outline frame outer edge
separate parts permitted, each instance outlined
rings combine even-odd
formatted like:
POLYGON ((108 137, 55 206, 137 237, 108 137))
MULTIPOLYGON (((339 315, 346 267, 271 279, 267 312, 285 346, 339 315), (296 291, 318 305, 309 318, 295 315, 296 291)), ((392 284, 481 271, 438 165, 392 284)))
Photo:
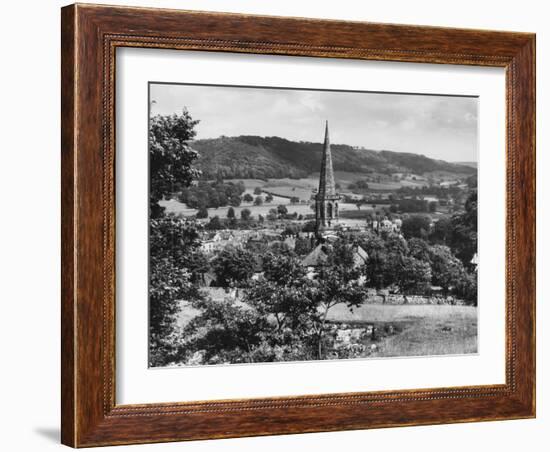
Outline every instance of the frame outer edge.
POLYGON ((61 443, 75 448, 77 444, 76 379, 76 284, 76 245, 75 228, 76 211, 75 207, 76 175, 76 117, 77 113, 76 96, 76 4, 61 8, 61 151, 61 315, 61 443))
POLYGON ((516 56, 514 63, 517 67, 517 83, 518 87, 517 100, 519 117, 515 126, 517 130, 517 143, 519 159, 517 169, 520 186, 516 195, 518 211, 517 225, 519 242, 518 249, 518 283, 517 301, 522 307, 518 311, 519 317, 516 323, 521 329, 518 333, 518 366, 521 370, 522 380, 520 382, 518 394, 527 417, 536 417, 536 35, 532 34, 528 42, 516 56))
MULTIPOLYGON (((98 310, 101 296, 106 288, 95 285, 99 277, 95 261, 108 258, 96 248, 100 220, 94 207, 105 201, 107 185, 100 188, 96 183, 101 165, 108 165, 97 152, 101 142, 95 131, 101 123, 101 110, 105 112, 99 88, 103 77, 96 72, 98 65, 104 64, 103 37, 114 29, 127 30, 138 33, 165 26, 176 35, 180 33, 166 15, 159 17, 159 10, 144 9, 162 21, 149 25, 135 10, 89 5, 72 5, 62 9, 62 297, 62 443, 74 447, 173 441, 354 429, 534 417, 534 299, 534 266, 521 271, 522 265, 534 264, 535 248, 534 224, 521 215, 534 219, 534 159, 534 35, 502 34, 511 38, 494 52, 503 57, 498 61, 486 61, 487 65, 506 66, 513 59, 518 66, 517 99, 521 104, 513 125, 519 160, 514 170, 521 192, 515 194, 520 206, 514 219, 523 249, 518 256, 518 323, 522 327, 518 330, 520 381, 515 395, 508 394, 495 398, 494 412, 477 416, 457 417, 456 411, 435 421, 428 410, 454 401, 454 396, 426 405, 419 402, 413 404, 424 416, 424 420, 390 419, 383 424, 356 418, 364 409, 356 407, 351 414, 343 404, 330 409, 341 412, 343 424, 328 423, 318 415, 308 423, 288 424, 289 416, 300 419, 307 413, 291 409, 285 413, 277 413, 279 425, 258 429, 257 417, 245 407, 233 421, 234 431, 224 421, 232 419, 224 409, 219 409, 217 419, 196 413, 191 417, 166 413, 141 414, 137 417, 117 416, 116 408, 105 405, 105 377, 111 378, 112 367, 103 367, 101 358, 110 347, 109 341, 101 343, 96 341, 97 329, 102 330, 102 339, 107 332, 98 310), (79 113, 85 113, 86 121, 79 121, 79 113)), ((459 55, 452 63, 441 57, 441 62, 451 64, 479 64, 467 59, 468 55, 459 55)), ((389 53, 389 60, 405 61, 406 48, 403 54, 389 53)), ((428 52, 416 58, 422 62, 433 62, 435 57, 428 52)), ((218 51, 248 51, 237 44, 218 51)), ((328 407, 317 407, 316 411, 327 413, 328 407)), ((385 29, 387 24, 371 25, 385 29)), ((397 26, 404 32, 411 27, 397 26)), ((227 16, 217 13, 217 20, 227 16)), ((377 29, 379 40, 384 38, 377 29)), ((267 408, 257 413, 268 413, 267 408)), ((374 59, 361 55, 361 59, 374 59)))

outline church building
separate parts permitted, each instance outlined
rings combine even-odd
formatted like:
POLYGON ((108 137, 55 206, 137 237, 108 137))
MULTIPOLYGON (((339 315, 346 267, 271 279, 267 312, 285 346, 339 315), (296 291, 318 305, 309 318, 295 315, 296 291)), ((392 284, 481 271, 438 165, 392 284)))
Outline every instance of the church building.
POLYGON ((315 204, 316 229, 317 233, 322 230, 333 225, 339 219, 339 205, 340 197, 336 192, 329 136, 328 121, 326 121, 326 126, 321 165, 320 172, 319 187, 317 192, 314 196, 315 204))

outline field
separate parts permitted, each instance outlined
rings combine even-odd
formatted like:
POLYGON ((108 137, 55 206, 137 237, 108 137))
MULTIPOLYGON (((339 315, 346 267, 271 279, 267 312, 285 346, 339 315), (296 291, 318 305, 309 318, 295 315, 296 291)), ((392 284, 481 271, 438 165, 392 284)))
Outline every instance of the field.
POLYGON ((345 322, 355 325, 373 324, 382 332, 376 351, 370 356, 375 357, 410 356, 477 353, 477 308, 469 306, 427 305, 378 305, 372 304, 363 306, 350 311, 345 305, 337 305, 329 313, 329 319, 334 322, 345 322), (386 325, 392 325, 396 333, 389 335, 384 333, 386 325))
MULTIPOLYGON (((286 206, 290 214, 296 213, 305 216, 314 213, 310 206, 313 192, 318 186, 318 173, 313 173, 310 177, 297 179, 286 178, 265 180, 257 179, 242 179, 226 180, 235 182, 242 181, 245 185, 245 194, 250 194, 255 198, 254 190, 259 187, 263 191, 262 196, 264 203, 259 206, 244 202, 238 207, 234 209, 237 215, 245 208, 250 209, 253 217, 260 215, 266 216, 270 210, 282 204, 286 206), (273 200, 268 203, 265 202, 266 193, 272 194, 273 200), (290 197, 298 197, 301 203, 291 204, 290 197)), ((355 195, 346 188, 350 183, 365 178, 365 174, 360 173, 335 171, 335 181, 342 188, 336 189, 339 193, 349 195, 353 197, 360 197, 363 195, 355 195)), ((407 181, 403 180, 398 182, 369 183, 369 189, 380 191, 392 191, 404 186, 421 186, 422 182, 407 181)), ((197 209, 192 209, 174 199, 168 201, 164 200, 159 203, 166 208, 168 212, 181 214, 185 216, 191 216, 197 214, 197 209)), ((341 212, 349 211, 350 215, 343 214, 342 218, 357 218, 352 212, 357 210, 356 205, 351 203, 340 203, 339 208, 341 212)), ((208 208, 209 217, 217 216, 225 217, 229 206, 215 208, 208 208)), ((372 210, 370 206, 362 206, 361 210, 366 212, 372 210)), ((360 212, 359 217, 363 218, 364 214, 360 212)))
MULTIPOLYGON (((272 194, 273 198, 269 203, 265 202, 266 194, 261 195, 264 201, 262 205, 257 206, 250 202, 242 202, 240 206, 233 209, 238 217, 241 211, 246 208, 250 210, 253 217, 255 218, 259 215, 266 216, 270 209, 276 208, 279 205, 286 205, 289 214, 296 213, 303 216, 315 214, 310 206, 312 193, 312 189, 317 186, 318 181, 312 178, 304 179, 286 179, 273 179, 266 181, 258 179, 244 179, 226 180, 235 182, 242 181, 245 185, 245 190, 244 194, 251 194, 255 199, 254 189, 259 187, 263 190, 272 194), (295 197, 300 198, 300 203, 296 204, 291 204, 290 197, 295 197)), ((192 216, 196 214, 198 209, 189 208, 184 204, 174 199, 169 200, 163 200, 158 203, 166 208, 167 212, 172 213, 181 214, 185 216, 192 216)), ((218 216, 222 218, 226 217, 229 206, 207 209, 209 217, 218 216)), ((356 204, 346 203, 340 203, 339 207, 341 211, 352 211, 357 209, 356 204)), ((366 209, 365 205, 362 209, 366 209)))
MULTIPOLYGON (((248 192, 252 192, 254 188, 259 187, 267 191, 279 193, 284 196, 297 196, 303 199, 309 199, 313 190, 318 188, 319 180, 319 173, 313 173, 306 178, 293 179, 287 178, 263 180, 259 179, 233 179, 234 182, 241 180, 244 182, 248 192)), ((426 181, 403 180, 397 181, 392 181, 388 180, 379 182, 369 182, 369 189, 377 191, 392 191, 404 187, 419 187, 429 185, 426 181)), ((347 191, 347 185, 373 176, 373 174, 367 174, 358 172, 334 171, 335 183, 341 187, 336 190, 342 193, 347 191)), ((450 174, 436 173, 440 178, 445 179, 450 178, 450 174)), ((384 174, 380 177, 386 177, 384 174)))
MULTIPOLYGON (((261 214, 265 217, 269 212, 269 210, 275 208, 281 204, 286 205, 289 215, 295 212, 299 215, 313 215, 314 213, 309 204, 290 204, 288 199, 284 198, 280 201, 276 198, 270 203, 266 203, 260 206, 256 206, 251 203, 244 202, 238 207, 233 208, 238 217, 241 211, 246 208, 250 210, 253 217, 256 217, 261 214)), ((166 208, 168 213, 177 213, 186 216, 191 216, 197 214, 197 209, 189 209, 186 205, 174 200, 162 201, 158 203, 166 208)), ((218 216, 225 219, 229 206, 214 208, 207 209, 210 217, 218 216)), ((341 212, 346 211, 357 211, 356 204, 341 203, 339 207, 341 212)), ((372 210, 370 206, 363 206, 360 211, 367 211, 372 210)), ((346 216, 342 215, 343 219, 346 216)))

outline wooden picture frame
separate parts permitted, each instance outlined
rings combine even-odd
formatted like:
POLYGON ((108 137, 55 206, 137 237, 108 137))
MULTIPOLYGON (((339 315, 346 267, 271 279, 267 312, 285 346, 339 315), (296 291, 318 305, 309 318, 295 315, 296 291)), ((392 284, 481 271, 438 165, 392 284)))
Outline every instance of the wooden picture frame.
POLYGON ((84 5, 76 4, 62 8, 62 443, 77 447, 328 431, 412 425, 527 418, 535 417, 535 34, 473 30, 168 10, 84 5), (115 404, 115 133, 115 50, 119 47, 134 47, 356 59, 503 67, 506 71, 506 378, 505 385, 461 387, 200 402, 181 402, 123 406, 115 404))

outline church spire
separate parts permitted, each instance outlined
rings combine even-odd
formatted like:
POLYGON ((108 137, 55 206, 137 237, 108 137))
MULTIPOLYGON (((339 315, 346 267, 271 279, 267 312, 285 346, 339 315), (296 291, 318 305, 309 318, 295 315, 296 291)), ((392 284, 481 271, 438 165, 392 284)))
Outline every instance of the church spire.
POLYGON ((336 195, 333 169, 329 135, 328 120, 326 120, 325 134, 322 157, 320 173, 319 188, 318 193, 324 196, 332 196, 336 195))
POLYGON ((318 233, 324 227, 331 226, 333 221, 337 221, 339 214, 338 202, 340 199, 339 195, 336 193, 329 135, 328 120, 327 119, 325 129, 325 135, 321 163, 319 183, 319 188, 315 197, 316 217, 316 229, 318 233))

